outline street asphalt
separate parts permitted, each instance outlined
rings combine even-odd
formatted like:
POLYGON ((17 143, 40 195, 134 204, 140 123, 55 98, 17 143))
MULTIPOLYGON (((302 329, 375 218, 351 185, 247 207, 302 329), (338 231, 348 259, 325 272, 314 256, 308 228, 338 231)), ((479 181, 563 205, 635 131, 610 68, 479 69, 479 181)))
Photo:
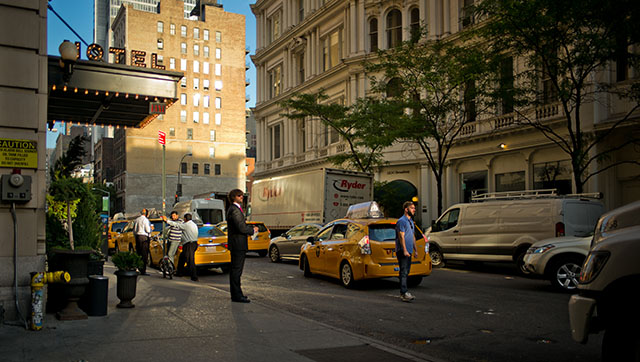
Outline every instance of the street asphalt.
POLYGON ((209 285, 201 277, 201 282, 193 282, 186 278, 165 279, 154 269, 150 269, 151 276, 138 276, 137 291, 133 309, 117 309, 115 268, 109 261, 104 267, 104 275, 109 277, 108 315, 77 321, 58 321, 53 314, 46 314, 43 330, 32 331, 9 325, 0 325, 0 361, 155 361, 314 361, 318 362, 359 361, 375 362, 428 361, 438 362, 443 360, 434 358, 425 359, 423 355, 284 311, 272 307, 255 298, 248 304, 232 303, 227 289, 209 285))

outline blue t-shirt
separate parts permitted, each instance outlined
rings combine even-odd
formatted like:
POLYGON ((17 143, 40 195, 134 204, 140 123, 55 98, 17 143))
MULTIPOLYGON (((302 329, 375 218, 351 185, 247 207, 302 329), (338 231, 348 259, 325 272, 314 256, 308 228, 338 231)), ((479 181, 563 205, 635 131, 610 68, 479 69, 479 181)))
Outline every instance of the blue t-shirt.
POLYGON ((396 253, 400 253, 403 252, 402 245, 400 239, 399 231, 404 233, 405 245, 408 253, 413 254, 414 246, 415 242, 415 238, 414 234, 415 228, 414 222, 405 215, 404 215, 400 218, 399 218, 396 224, 396 253))

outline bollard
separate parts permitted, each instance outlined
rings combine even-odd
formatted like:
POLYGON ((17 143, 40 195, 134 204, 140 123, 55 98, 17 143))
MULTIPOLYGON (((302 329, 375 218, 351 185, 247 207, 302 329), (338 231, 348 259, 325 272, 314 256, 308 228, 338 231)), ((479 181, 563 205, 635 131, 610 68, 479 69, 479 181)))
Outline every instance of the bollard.
POLYGON ((43 288, 46 283, 69 283, 71 279, 70 274, 64 271, 58 271, 56 272, 34 272, 30 273, 31 277, 31 290, 32 298, 31 302, 32 306, 31 319, 31 324, 30 326, 32 330, 37 331, 42 329, 43 321, 43 288))

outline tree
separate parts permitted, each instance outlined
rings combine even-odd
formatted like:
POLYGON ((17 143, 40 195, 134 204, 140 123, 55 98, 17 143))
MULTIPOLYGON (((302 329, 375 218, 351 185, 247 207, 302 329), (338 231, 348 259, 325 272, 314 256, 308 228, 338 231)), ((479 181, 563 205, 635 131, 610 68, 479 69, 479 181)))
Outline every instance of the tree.
POLYGON ((492 64, 487 62, 480 48, 467 43, 463 38, 460 45, 455 45, 441 41, 430 41, 422 43, 407 41, 394 48, 378 51, 377 58, 365 65, 366 71, 371 74, 372 91, 387 96, 386 104, 406 109, 402 118, 397 124, 402 138, 419 145, 436 180, 438 213, 442 213, 443 205, 442 183, 449 153, 465 126, 475 121, 479 114, 484 113, 488 106, 483 100, 483 94, 489 85, 489 68, 492 64))
POLYGON ((347 144, 349 148, 346 152, 329 157, 329 161, 339 166, 346 164, 362 172, 371 173, 374 167, 384 164, 383 150, 395 142, 397 129, 394 125, 402 115, 402 109, 399 105, 390 103, 383 99, 369 98, 358 99, 355 103, 349 106, 335 103, 327 103, 328 96, 321 90, 316 94, 304 94, 296 93, 279 104, 288 111, 283 116, 303 122, 310 118, 317 118, 324 124, 336 131, 347 144))
MULTIPOLYGON (((637 160, 616 161, 599 168, 594 167, 598 161, 608 158, 612 153, 633 144, 640 144, 639 138, 628 135, 624 142, 604 145, 618 129, 631 125, 636 127, 639 123, 636 116, 640 106, 640 88, 637 80, 631 85, 611 85, 604 73, 612 63, 617 67, 617 80, 623 80, 626 76, 629 64, 637 64, 637 56, 627 50, 640 41, 640 2, 631 0, 562 0, 483 0, 476 10, 480 16, 487 19, 482 29, 482 35, 495 53, 501 56, 507 53, 524 62, 525 70, 516 74, 513 95, 521 106, 514 109, 517 115, 517 122, 535 128, 569 156, 577 193, 583 192, 584 186, 589 179, 606 170, 624 163, 640 164, 637 160), (615 98, 630 101, 630 107, 598 130, 584 118, 585 106, 597 103, 612 111, 615 98), (562 125, 558 127, 548 122, 543 108, 563 117, 562 125), (558 105, 557 110, 548 106, 558 105), (606 99, 609 94, 614 100, 606 99)), ((496 97, 505 97, 497 92, 496 97)))

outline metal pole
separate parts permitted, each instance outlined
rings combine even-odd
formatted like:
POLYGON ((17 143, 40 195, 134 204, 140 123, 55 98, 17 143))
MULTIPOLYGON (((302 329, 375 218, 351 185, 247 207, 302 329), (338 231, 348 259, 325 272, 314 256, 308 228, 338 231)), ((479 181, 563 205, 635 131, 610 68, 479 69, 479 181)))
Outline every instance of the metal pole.
MULTIPOLYGON (((163 143, 162 148, 163 153, 162 158, 162 216, 166 215, 165 209, 166 207, 166 163, 165 165, 166 157, 166 147, 163 143)), ((162 223, 162 235, 164 235, 164 233, 165 223, 162 223)))

